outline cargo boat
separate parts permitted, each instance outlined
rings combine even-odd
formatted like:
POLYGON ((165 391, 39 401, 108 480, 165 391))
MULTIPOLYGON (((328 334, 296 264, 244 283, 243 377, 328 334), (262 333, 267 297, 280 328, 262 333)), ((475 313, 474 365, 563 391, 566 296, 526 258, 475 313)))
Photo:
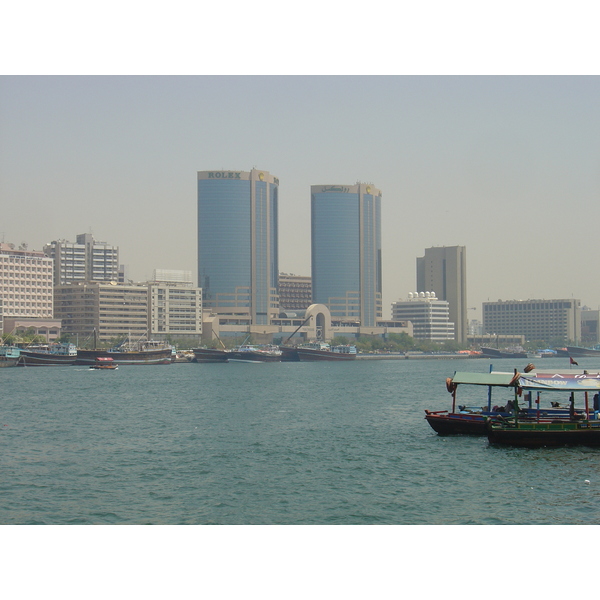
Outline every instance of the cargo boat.
POLYGON ((13 346, 0 346, 0 368, 5 367, 12 367, 17 366, 18 362, 20 358, 20 348, 13 346))
POLYGON ((19 361, 19 366, 69 366, 75 364, 77 357, 77 349, 75 345, 70 343, 56 343, 43 345, 31 346, 21 349, 21 357, 19 361))
POLYGON ((233 349, 228 352, 228 358, 229 362, 249 362, 253 363, 272 362, 281 362, 282 351, 276 346, 241 345, 233 349))
POLYGON ((110 349, 78 349, 75 365, 94 365, 97 357, 108 357, 112 358, 120 365, 145 365, 168 364, 172 364, 173 350, 171 346, 162 342, 150 340, 136 343, 134 347, 121 345, 110 349))
POLYGON ((223 363, 228 362, 229 356, 229 352, 223 349, 199 348, 193 348, 194 357, 193 362, 202 363, 223 363))
POLYGON ((333 361, 344 361, 356 359, 357 354, 357 350, 355 346, 351 345, 345 345, 331 346, 327 343, 323 342, 315 342, 298 346, 296 350, 300 361, 333 361))

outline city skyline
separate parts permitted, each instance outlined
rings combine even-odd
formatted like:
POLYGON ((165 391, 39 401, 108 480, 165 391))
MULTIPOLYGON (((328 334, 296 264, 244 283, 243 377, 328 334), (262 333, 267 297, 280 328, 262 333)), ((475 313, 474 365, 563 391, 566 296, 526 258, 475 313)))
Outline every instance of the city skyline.
POLYGON ((129 266, 132 280, 149 280, 154 269, 181 269, 196 272, 196 172, 211 169, 265 169, 279 177, 279 271, 310 276, 310 186, 374 182, 383 194, 382 215, 383 316, 389 316, 392 303, 416 289, 415 259, 428 247, 460 245, 469 249, 467 301, 473 317, 480 318, 483 301, 574 297, 592 308, 600 307, 600 285, 590 273, 597 244, 580 224, 600 217, 598 156, 600 83, 599 77, 275 76, 97 77, 0 77, 0 192, 4 206, 1 239, 40 250, 50 241, 85 232, 120 247, 121 261, 129 266))

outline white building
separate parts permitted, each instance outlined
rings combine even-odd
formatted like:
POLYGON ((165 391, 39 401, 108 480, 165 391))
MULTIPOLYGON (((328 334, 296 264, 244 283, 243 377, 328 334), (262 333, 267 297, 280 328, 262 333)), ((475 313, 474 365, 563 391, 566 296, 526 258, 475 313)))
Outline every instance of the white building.
POLYGON ((199 342, 202 331, 202 289, 193 287, 191 271, 159 270, 154 270, 154 281, 148 282, 148 318, 150 334, 153 339, 178 338, 191 338, 190 341, 199 342))
POLYGON ((55 285, 62 285, 74 282, 85 281, 119 281, 119 248, 103 242, 95 241, 92 234, 81 234, 76 236, 76 243, 72 243, 66 240, 56 240, 44 246, 44 253, 54 260, 54 277, 55 285))
POLYGON ((449 301, 438 299, 434 292, 410 292, 407 300, 402 300, 392 303, 392 319, 402 321, 411 321, 413 328, 413 338, 441 342, 455 339, 454 323, 449 320, 449 301))
POLYGON ((2 317, 53 319, 53 261, 40 251, 29 251, 23 246, 16 250, 13 244, 0 243, 0 296, 2 300, 2 317))

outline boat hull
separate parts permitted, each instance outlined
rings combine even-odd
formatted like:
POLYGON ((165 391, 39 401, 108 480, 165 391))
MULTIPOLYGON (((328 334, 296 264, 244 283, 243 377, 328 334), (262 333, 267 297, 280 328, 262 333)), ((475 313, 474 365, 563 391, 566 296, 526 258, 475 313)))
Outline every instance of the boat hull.
POLYGON ((328 350, 322 350, 306 348, 298 348, 297 351, 300 362, 309 361, 347 361, 356 359, 356 354, 335 352, 328 350))
POLYGON ((194 362, 201 363, 223 363, 228 362, 229 356, 229 352, 224 350, 216 349, 211 349, 197 348, 193 349, 194 355, 194 362))
POLYGON ((112 358, 119 366, 126 365, 141 365, 172 364, 172 352, 171 348, 165 348, 163 349, 156 349, 126 352, 102 350, 78 350, 77 357, 75 364, 88 366, 96 364, 96 359, 100 357, 105 357, 112 358))
POLYGON ((450 413, 442 414, 426 411, 426 419, 430 426, 441 436, 461 434, 464 435, 475 435, 482 436, 487 433, 486 424, 486 416, 475 414, 462 414, 450 413))
POLYGON ((1 356, 0 354, 0 368, 7 367, 12 367, 17 366, 19 359, 19 357, 11 357, 1 356))
POLYGON ((281 357, 281 361, 286 362, 296 362, 300 361, 298 353, 297 348, 288 346, 278 346, 282 353, 281 357))
POLYGON ((554 447, 575 445, 600 447, 600 426, 582 423, 570 422, 531 423, 520 423, 515 426, 511 426, 494 424, 489 426, 487 431, 488 441, 492 444, 515 446, 532 448, 547 447, 554 447))
POLYGON ((21 350, 21 356, 19 362, 19 366, 69 366, 75 364, 78 355, 64 355, 31 351, 25 350, 21 350))
POLYGON ((270 354, 257 351, 244 351, 230 350, 228 360, 231 362, 248 362, 252 363, 275 362, 281 362, 281 354, 270 354))

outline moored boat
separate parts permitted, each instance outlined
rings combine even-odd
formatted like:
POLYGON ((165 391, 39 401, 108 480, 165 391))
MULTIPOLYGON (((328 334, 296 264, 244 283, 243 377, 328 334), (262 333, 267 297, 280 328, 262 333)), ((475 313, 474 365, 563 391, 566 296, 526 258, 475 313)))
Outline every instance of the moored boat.
POLYGON ((489 442, 493 444, 528 447, 532 448, 545 446, 552 447, 568 445, 600 446, 600 373, 538 373, 519 377, 519 389, 524 392, 530 403, 535 392, 537 409, 527 418, 522 418, 522 411, 516 410, 512 418, 488 422, 486 428, 489 442), (541 397, 546 391, 552 394, 569 392, 568 408, 560 406, 560 402, 552 402, 553 409, 547 410, 541 408, 541 397), (583 393, 583 407, 575 408, 575 393, 583 393), (590 403, 590 393, 594 394, 590 403))
POLYGON ((265 345, 267 346, 251 345, 244 345, 238 346, 228 352, 228 358, 229 362, 249 362, 253 363, 274 362, 281 362, 282 351, 277 346, 265 345))
POLYGON ((66 366, 73 365, 77 358, 77 349, 75 345, 70 343, 57 343, 50 344, 31 346, 21 349, 21 356, 19 362, 19 366, 66 366))
POLYGON ((357 351, 356 346, 350 345, 345 345, 331 346, 327 343, 323 342, 314 342, 301 345, 296 348, 297 353, 300 361, 314 361, 330 360, 344 361, 356 359, 357 351))
POLYGON ((123 345, 110 349, 78 349, 77 354, 76 365, 94 365, 97 357, 108 357, 112 358, 120 365, 143 365, 172 364, 172 347, 162 342, 150 340, 137 343, 133 346, 127 347, 123 345))
POLYGON ((462 434, 475 435, 486 435, 486 419, 490 417, 509 416, 512 410, 519 375, 516 371, 512 373, 497 372, 481 373, 455 372, 453 377, 446 380, 446 388, 452 395, 452 406, 451 410, 430 411, 426 409, 426 419, 430 426, 440 435, 462 434), (477 406, 457 405, 457 390, 459 385, 481 386, 487 387, 487 398, 480 403, 485 406, 477 406), (504 388, 510 390, 509 398, 501 406, 497 404, 492 407, 492 392, 493 388, 504 388))
POLYGON ((193 348, 194 357, 193 362, 202 363, 223 363, 228 362, 229 356, 229 352, 223 349, 203 348, 193 348))
POLYGON ((0 368, 5 367, 12 367, 17 366, 20 356, 21 351, 18 347, 12 346, 0 346, 0 368))
POLYGON ((279 348, 282 353, 281 358, 281 362, 299 362, 300 360, 297 349, 298 348, 294 346, 280 345, 279 348))

